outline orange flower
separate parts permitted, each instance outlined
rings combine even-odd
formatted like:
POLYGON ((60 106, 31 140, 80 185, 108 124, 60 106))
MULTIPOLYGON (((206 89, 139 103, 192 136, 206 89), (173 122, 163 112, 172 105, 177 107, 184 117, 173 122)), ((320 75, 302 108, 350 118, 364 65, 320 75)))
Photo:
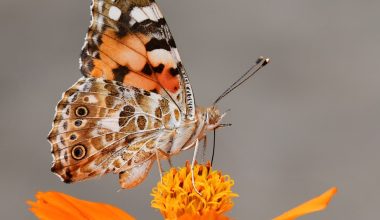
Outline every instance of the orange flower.
POLYGON ((274 220, 294 220, 299 217, 303 216, 307 214, 323 210, 326 208, 332 198, 336 193, 337 192, 337 188, 333 187, 321 195, 302 204, 292 209, 273 219, 274 220))
POLYGON ((40 192, 36 194, 37 202, 29 201, 27 203, 31 206, 30 210, 41 220, 90 220, 102 220, 106 219, 119 220, 135 220, 130 215, 119 209, 107 204, 91 202, 82 200, 57 192, 40 192))
POLYGON ((229 219, 225 217, 222 217, 224 213, 230 210, 233 206, 232 198, 237 197, 237 195, 230 190, 235 183, 228 175, 222 175, 221 171, 212 170, 210 163, 203 165, 195 165, 194 172, 195 185, 200 194, 194 190, 191 172, 191 168, 189 162, 187 162, 185 167, 179 168, 171 168, 163 177, 163 178, 152 191, 153 200, 152 201, 152 207, 158 209, 164 217, 166 219, 186 219, 229 219))
MULTIPOLYGON (((153 197, 152 206, 160 210, 165 219, 176 220, 230 220, 223 214, 227 211, 233 207, 232 199, 238 195, 232 193, 233 180, 227 176, 223 176, 220 171, 216 171, 212 170, 210 164, 202 165, 196 165, 194 170, 195 174, 196 188, 201 192, 201 196, 195 191, 192 185, 191 174, 188 162, 186 166, 178 169, 173 168, 163 177, 163 181, 158 183, 157 187, 153 189, 153 197)), ((40 192, 36 194, 37 202, 28 201, 31 211, 41 220, 101 220, 105 219, 114 220, 134 220, 133 217, 119 209, 107 204, 91 202, 82 200, 57 192, 40 192)), ((274 220, 293 220, 304 215, 325 209, 332 198, 336 194, 337 190, 335 187, 330 189, 321 195, 273 219, 274 220)))

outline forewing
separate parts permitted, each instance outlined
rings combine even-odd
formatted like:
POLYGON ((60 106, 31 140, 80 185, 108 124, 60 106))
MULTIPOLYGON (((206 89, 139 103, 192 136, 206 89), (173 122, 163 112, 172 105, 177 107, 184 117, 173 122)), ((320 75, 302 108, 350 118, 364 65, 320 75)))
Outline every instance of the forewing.
POLYGON ((82 51, 81 58, 81 71, 86 76, 101 77, 105 79, 118 81, 122 83, 160 94, 172 101, 177 105, 181 112, 192 119, 195 112, 192 89, 183 66, 174 40, 167 24, 161 12, 156 3, 152 0, 93 0, 92 7, 92 21, 88 31, 82 51))

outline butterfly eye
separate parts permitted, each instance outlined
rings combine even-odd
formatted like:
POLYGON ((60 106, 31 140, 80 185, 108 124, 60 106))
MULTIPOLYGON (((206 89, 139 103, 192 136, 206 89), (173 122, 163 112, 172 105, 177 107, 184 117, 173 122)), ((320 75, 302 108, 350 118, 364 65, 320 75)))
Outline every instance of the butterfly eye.
POLYGON ((81 107, 76 108, 75 113, 78 117, 84 117, 88 115, 88 113, 89 113, 87 108, 83 106, 79 106, 81 107))
POLYGON ((83 159, 86 155, 86 148, 82 145, 78 145, 74 147, 71 152, 72 156, 75 160, 79 160, 83 159))

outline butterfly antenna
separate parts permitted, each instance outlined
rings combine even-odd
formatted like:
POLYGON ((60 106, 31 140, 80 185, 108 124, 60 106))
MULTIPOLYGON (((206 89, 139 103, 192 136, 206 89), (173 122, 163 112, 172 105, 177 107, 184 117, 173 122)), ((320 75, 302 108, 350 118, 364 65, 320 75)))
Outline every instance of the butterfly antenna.
POLYGON ((270 59, 269 58, 265 58, 261 56, 261 57, 258 58, 255 64, 250 67, 242 76, 238 79, 228 88, 214 101, 213 106, 214 106, 222 99, 234 90, 245 82, 253 76, 261 69, 265 66, 270 62, 270 59))

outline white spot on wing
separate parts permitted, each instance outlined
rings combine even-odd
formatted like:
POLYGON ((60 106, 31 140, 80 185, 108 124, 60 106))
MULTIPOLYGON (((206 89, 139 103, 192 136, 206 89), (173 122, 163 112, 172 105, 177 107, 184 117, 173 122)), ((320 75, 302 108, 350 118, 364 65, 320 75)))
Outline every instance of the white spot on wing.
POLYGON ((129 25, 132 26, 136 23, 136 19, 135 21, 132 17, 132 19, 130 19, 129 25))
POLYGON ((153 10, 157 16, 159 18, 163 18, 163 16, 159 8, 157 7, 159 6, 155 3, 154 2, 151 6, 153 10))
POLYGON ((151 61, 153 65, 158 65, 161 63, 168 64, 172 64, 173 62, 173 58, 171 52, 168 51, 164 49, 155 49, 155 50, 148 52, 148 57, 151 61))
POLYGON ((178 60, 176 61, 181 61, 181 59, 177 48, 172 48, 172 50, 174 54, 174 57, 178 60))
POLYGON ((149 18, 147 16, 141 9, 142 8, 136 7, 134 7, 131 12, 130 15, 133 18, 138 22, 140 23, 141 22, 149 18))
POLYGON ((99 1, 98 4, 98 10, 101 14, 102 13, 104 2, 103 1, 99 1))
POLYGON ((98 125, 103 128, 108 129, 114 132, 118 132, 120 131, 120 127, 118 121, 118 116, 115 116, 111 118, 105 118, 101 120, 98 121, 98 125))
POLYGON ((131 26, 137 22, 140 23, 144 21, 149 19, 149 20, 157 22, 160 18, 163 18, 163 16, 157 5, 157 4, 154 3, 154 4, 140 8, 141 7, 134 7, 131 12, 130 15, 134 20, 129 21, 131 26))
POLYGON ((61 138, 61 135, 57 135, 56 140, 57 148, 60 149, 65 149, 66 147, 67 146, 63 145, 60 138, 61 138))
POLYGON ((96 103, 97 101, 96 97, 93 95, 88 96, 89 100, 88 99, 88 103, 96 103))
POLYGON ((117 21, 120 19, 121 13, 122 13, 120 9, 114 6, 111 6, 110 10, 109 8, 109 17, 114 20, 117 21))
POLYGON ((142 9, 149 18, 150 20, 154 21, 158 21, 157 15, 155 13, 152 7, 148 6, 144 7, 142 9))
POLYGON ((103 16, 99 16, 97 20, 98 26, 98 31, 101 31, 103 26, 104 18, 103 16))

